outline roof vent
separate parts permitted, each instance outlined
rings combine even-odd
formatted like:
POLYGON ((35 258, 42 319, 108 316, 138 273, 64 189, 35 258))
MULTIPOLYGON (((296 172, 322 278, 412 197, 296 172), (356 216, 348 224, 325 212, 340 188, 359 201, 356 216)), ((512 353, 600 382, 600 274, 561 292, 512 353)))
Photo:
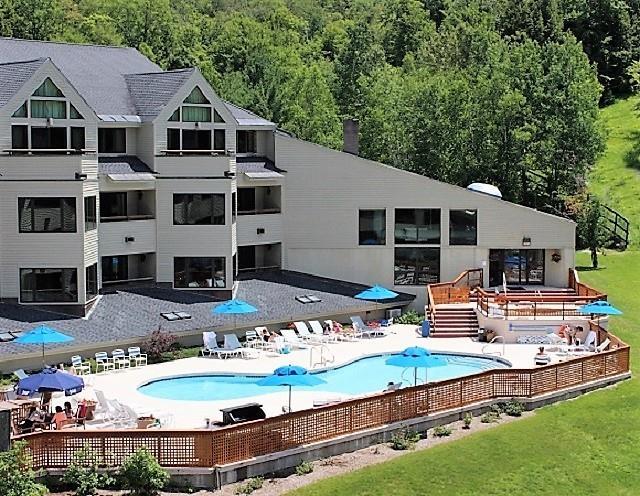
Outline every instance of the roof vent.
POLYGON ((471 183, 467 188, 468 190, 484 194, 498 198, 502 200, 502 194, 500 190, 495 186, 489 184, 483 183, 471 183))

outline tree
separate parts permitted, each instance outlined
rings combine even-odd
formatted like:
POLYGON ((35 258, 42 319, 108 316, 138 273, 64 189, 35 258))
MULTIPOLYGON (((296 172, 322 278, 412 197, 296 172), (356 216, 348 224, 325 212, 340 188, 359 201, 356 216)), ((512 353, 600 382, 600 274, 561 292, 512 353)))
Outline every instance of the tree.
POLYGON ((605 227, 605 218, 603 208, 600 200, 596 197, 584 192, 568 199, 569 209, 575 219, 577 224, 576 228, 577 244, 578 249, 588 249, 591 255, 592 267, 598 269, 598 250, 605 246, 607 239, 607 233, 605 227))

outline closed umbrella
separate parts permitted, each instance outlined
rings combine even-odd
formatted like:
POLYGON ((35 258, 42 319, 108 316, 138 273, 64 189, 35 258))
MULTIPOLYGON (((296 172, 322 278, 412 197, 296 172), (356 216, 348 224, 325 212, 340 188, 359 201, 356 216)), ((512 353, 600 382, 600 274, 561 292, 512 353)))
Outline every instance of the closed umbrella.
POLYGON ((45 344, 63 343, 72 341, 75 339, 51 327, 45 325, 41 325, 27 332, 15 340, 16 343, 25 344, 42 344, 42 350, 43 368, 45 365, 45 344))
POLYGON ((291 410, 291 395, 293 386, 314 386, 325 383, 325 381, 309 373, 305 367, 289 365, 287 366, 282 366, 274 370, 273 374, 262 379, 256 383, 260 386, 288 386, 289 390, 288 403, 289 413, 291 410))
POLYGON ((242 300, 237 299, 233 299, 225 302, 213 308, 212 313, 215 314, 230 315, 234 315, 234 331, 236 327, 236 316, 240 314, 248 314, 258 312, 258 309, 246 302, 242 300))
POLYGON ((53 368, 44 368, 41 372, 31 375, 19 381, 15 388, 18 395, 29 396, 37 392, 57 392, 62 391, 68 396, 76 394, 83 390, 84 386, 84 382, 82 378, 53 368))
MULTIPOLYGON (((443 358, 432 355, 427 349, 420 347, 408 347, 400 354, 389 357, 385 362, 388 365, 407 368, 414 368, 414 385, 417 385, 417 368, 425 368, 425 374, 427 374, 429 368, 435 367, 446 366, 447 362, 443 358)), ((427 378, 425 377, 425 383, 427 378)))
POLYGON ((355 298, 359 299, 375 301, 376 305, 376 312, 379 300, 383 300, 392 299, 398 296, 398 294, 390 290, 379 285, 375 285, 355 295, 355 298))

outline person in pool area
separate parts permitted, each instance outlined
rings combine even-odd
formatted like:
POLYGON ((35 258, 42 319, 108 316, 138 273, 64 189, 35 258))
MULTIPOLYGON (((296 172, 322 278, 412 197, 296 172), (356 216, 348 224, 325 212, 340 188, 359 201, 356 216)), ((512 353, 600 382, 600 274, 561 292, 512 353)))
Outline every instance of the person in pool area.
POLYGON ((55 407, 55 413, 50 423, 54 425, 56 430, 61 430, 65 424, 69 423, 69 419, 66 414, 62 407, 58 406, 55 407))
MULTIPOLYGON (((72 409, 71 403, 69 401, 65 401, 67 402, 64 402, 64 410, 63 410, 65 414, 68 419, 72 419, 74 417, 74 413, 72 409)), ((56 410, 57 412, 57 407, 56 410)))

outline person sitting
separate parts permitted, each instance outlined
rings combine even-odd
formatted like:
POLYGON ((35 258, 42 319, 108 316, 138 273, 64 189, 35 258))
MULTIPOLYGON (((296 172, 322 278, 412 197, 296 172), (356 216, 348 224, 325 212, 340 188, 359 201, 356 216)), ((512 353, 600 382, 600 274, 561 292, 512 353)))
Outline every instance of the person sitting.
POLYGON ((541 346, 536 354, 534 358, 534 361, 536 365, 546 365, 550 363, 551 359, 549 355, 545 353, 545 347, 541 346))
POLYGON ((395 391, 399 389, 401 385, 401 382, 396 383, 392 381, 390 381, 387 383, 387 387, 382 391, 384 392, 388 392, 395 391))
POLYGON ((29 411, 29 413, 26 418, 22 420, 18 423, 18 427, 21 432, 29 432, 33 431, 37 427, 41 427, 44 420, 44 413, 35 406, 32 406, 29 411))
MULTIPOLYGON (((65 414, 68 419, 73 419, 74 417, 74 413, 70 402, 66 401, 65 403, 64 401, 64 406, 63 410, 65 414)), ((56 411, 57 413, 57 409, 56 407, 56 411)))
MULTIPOLYGON (((66 425, 73 424, 73 414, 70 419, 63 408, 59 406, 55 406, 55 412, 52 419, 51 423, 54 425, 56 430, 60 430, 66 425)), ((65 406, 66 409, 66 403, 65 406)))

